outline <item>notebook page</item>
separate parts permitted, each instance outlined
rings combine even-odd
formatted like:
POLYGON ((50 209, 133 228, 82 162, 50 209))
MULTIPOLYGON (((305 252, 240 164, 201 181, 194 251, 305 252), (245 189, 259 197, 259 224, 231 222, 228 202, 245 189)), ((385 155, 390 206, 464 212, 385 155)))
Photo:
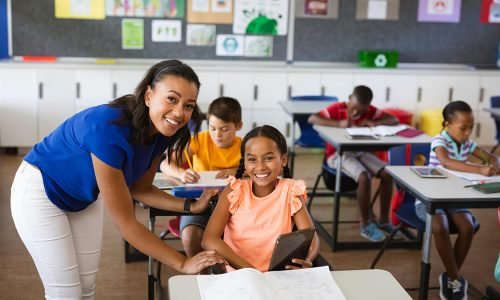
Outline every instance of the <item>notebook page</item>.
POLYGON ((398 125, 394 125, 392 126, 384 125, 378 125, 372 128, 376 135, 383 136, 391 136, 396 134, 399 132, 404 130, 408 128, 408 125, 402 124, 398 125))
POLYGON ((216 179, 216 175, 220 172, 218 171, 201 171, 197 173, 200 175, 200 179, 195 183, 189 183, 185 185, 188 187, 224 187, 228 184, 227 179, 216 179))
POLYGON ((267 288, 264 282, 263 273, 255 269, 245 268, 236 271, 218 275, 198 275, 197 280, 200 293, 202 300, 231 300, 235 299, 242 300, 270 300, 274 299, 267 288))
POLYGON ((348 134, 352 136, 371 136, 375 135, 374 131, 369 127, 349 127, 351 128, 346 128, 347 135, 348 134))
POLYGON ((452 170, 447 169, 442 166, 437 167, 445 171, 463 179, 476 183, 487 182, 500 182, 500 177, 499 175, 495 176, 486 176, 479 174, 475 173, 463 172, 452 170))
POLYGON ((309 268, 303 269, 280 271, 275 271, 263 273, 267 286, 271 292, 273 299, 300 299, 317 300, 330 299, 341 300, 346 298, 344 296, 331 274, 328 267, 323 267, 309 268))

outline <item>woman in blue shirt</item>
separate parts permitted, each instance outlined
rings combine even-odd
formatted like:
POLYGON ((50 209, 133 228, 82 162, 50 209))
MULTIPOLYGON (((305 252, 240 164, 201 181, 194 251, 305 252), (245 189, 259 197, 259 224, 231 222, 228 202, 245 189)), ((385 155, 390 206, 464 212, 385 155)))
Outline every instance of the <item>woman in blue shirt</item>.
POLYGON ((167 194, 152 185, 161 153, 176 153, 179 158, 191 135, 188 126, 190 119, 194 124, 196 133, 201 125, 201 114, 196 104, 200 85, 197 75, 190 67, 177 60, 167 60, 151 67, 132 95, 120 97, 107 104, 89 108, 68 119, 33 148, 24 159, 16 174, 11 191, 11 209, 16 228, 34 261, 44 286, 46 299, 69 298, 82 298, 91 299, 95 297, 95 282, 102 245, 103 203, 112 219, 125 239, 136 248, 181 272, 195 274, 210 265, 224 261, 215 251, 205 251, 191 258, 186 258, 167 245, 136 220, 132 198, 151 206, 166 210, 201 212, 207 208, 210 198, 216 194, 217 190, 206 190, 199 200, 193 203, 167 194))

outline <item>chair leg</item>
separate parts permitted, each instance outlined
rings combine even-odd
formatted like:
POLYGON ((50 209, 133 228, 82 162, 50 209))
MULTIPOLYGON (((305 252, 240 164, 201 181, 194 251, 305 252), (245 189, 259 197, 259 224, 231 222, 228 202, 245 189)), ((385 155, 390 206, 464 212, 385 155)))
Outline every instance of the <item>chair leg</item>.
POLYGON ((313 199, 315 196, 317 188, 319 184, 319 182, 322 176, 322 173, 320 173, 317 177, 317 178, 314 185, 313 189, 309 198, 309 200, 307 204, 307 208, 310 213, 310 211, 313 199))
POLYGON ((370 205, 370 209, 372 209, 374 204, 375 203, 378 196, 379 196, 380 190, 380 186, 379 186, 376 191, 371 201, 370 205))
POLYGON ((497 149, 500 144, 500 142, 499 142, 492 148, 491 153, 494 154, 495 154, 496 149, 497 149))
POLYGON ((374 269, 375 266, 378 262, 382 255, 385 251, 389 244, 392 240, 394 236, 401 228, 403 224, 401 222, 386 239, 384 242, 384 243, 379 251, 379 252, 373 261, 370 267, 372 269, 374 269))

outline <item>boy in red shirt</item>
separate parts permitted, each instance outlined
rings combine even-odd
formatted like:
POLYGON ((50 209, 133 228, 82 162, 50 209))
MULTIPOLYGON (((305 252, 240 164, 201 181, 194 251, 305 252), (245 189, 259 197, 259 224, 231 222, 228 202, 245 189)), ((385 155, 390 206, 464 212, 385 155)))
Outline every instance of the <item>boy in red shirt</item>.
MULTIPOLYGON (((391 234, 393 227, 389 220, 390 203, 392 196, 393 184, 391 176, 384 171, 385 163, 372 154, 364 151, 344 152, 342 159, 342 171, 358 183, 357 197, 361 218, 360 232, 362 236, 374 242, 385 240, 384 232, 391 234), (380 178, 380 217, 377 223, 373 218, 373 214, 370 210, 370 191, 372 175, 380 178)), ((370 104, 373 97, 371 89, 365 86, 356 86, 349 98, 349 102, 339 102, 332 104, 321 111, 309 117, 308 122, 314 124, 344 128, 358 126, 395 125, 399 123, 397 118, 375 107, 370 104)), ((325 153, 327 165, 336 169, 338 159, 335 148, 327 143, 325 153)), ((400 232, 395 238, 402 238, 400 232)))

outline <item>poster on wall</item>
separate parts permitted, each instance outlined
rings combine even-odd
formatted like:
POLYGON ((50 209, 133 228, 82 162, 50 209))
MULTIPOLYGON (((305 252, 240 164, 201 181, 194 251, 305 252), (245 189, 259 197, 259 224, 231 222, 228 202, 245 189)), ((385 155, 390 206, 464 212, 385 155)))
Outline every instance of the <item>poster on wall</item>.
POLYGON ((460 21, 461 5, 461 0, 419 0, 418 17, 418 22, 440 22, 457 23, 460 21))
POLYGON ((238 34, 272 35, 287 35, 288 19, 288 0, 235 0, 234 8, 233 33, 238 34))
POLYGON ((500 24, 500 0, 482 0, 480 17, 480 21, 483 23, 500 24))
POLYGON ((295 0, 295 16, 301 18, 321 18, 336 19, 338 18, 339 0, 295 0))
POLYGON ((216 25, 202 24, 187 24, 186 29, 186 45, 191 46, 215 46, 216 25))
POLYGON ((55 18, 76 19, 105 19, 105 5, 104 0, 55 0, 54 4, 55 6, 55 18))
POLYGON ((356 9, 356 20, 399 20, 399 7, 400 5, 399 0, 357 0, 356 9))
POLYGON ((244 56, 249 57, 272 57, 273 49, 273 36, 245 36, 245 43, 244 41, 245 47, 244 56))
POLYGON ((222 34, 217 36, 216 47, 216 56, 243 56, 244 52, 244 35, 226 35, 222 34))
POLYGON ((233 20, 233 13, 232 0, 187 0, 187 23, 201 23, 224 24, 231 24, 233 20))
POLYGON ((180 42, 182 39, 182 25, 180 20, 152 20, 152 42, 180 42))
POLYGON ((121 25, 122 37, 122 49, 144 49, 144 19, 122 19, 121 25))
POLYGON ((144 17, 157 17, 180 18, 184 18, 185 14, 185 0, 151 0, 147 1, 127 0, 106 0, 106 15, 111 16, 121 16, 144 17))

